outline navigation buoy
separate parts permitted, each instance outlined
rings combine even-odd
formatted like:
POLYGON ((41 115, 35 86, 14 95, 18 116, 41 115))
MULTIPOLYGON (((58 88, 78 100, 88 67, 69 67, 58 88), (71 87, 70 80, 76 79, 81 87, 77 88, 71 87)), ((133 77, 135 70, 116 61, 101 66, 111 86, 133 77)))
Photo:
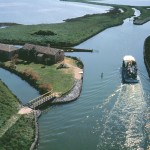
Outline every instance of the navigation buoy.
POLYGON ((101 78, 103 78, 103 71, 101 74, 101 78))

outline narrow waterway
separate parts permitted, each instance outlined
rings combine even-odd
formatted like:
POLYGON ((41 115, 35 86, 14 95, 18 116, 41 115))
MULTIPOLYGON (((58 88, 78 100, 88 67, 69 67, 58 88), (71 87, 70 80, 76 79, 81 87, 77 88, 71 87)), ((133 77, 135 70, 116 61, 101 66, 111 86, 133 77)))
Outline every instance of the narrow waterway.
POLYGON ((26 104, 26 103, 39 95, 39 92, 28 84, 27 82, 21 79, 21 78, 14 74, 4 69, 0 68, 0 79, 7 85, 14 95, 16 95, 18 98, 22 103, 22 104, 26 104))
POLYGON ((105 31, 77 46, 79 48, 86 48, 93 49, 94 53, 68 53, 67 55, 77 56, 82 60, 85 66, 84 71, 84 80, 83 89, 80 98, 75 102, 65 105, 51 107, 43 113, 42 117, 39 120, 40 129, 39 150, 46 150, 51 149, 60 150, 58 149, 67 150, 74 150, 78 149, 83 150, 97 150, 107 149, 106 150, 136 149, 141 148, 146 149, 147 138, 144 130, 144 126, 148 118, 144 117, 148 114, 149 102, 149 91, 150 85, 149 80, 143 59, 143 47, 145 38, 150 34, 150 22, 147 23, 141 26, 135 26, 130 19, 126 19, 123 25, 105 30, 105 31), (133 55, 137 61, 141 83, 130 85, 122 84, 120 70, 123 56, 128 54, 133 55), (101 78, 101 74, 103 71, 103 78, 101 78))

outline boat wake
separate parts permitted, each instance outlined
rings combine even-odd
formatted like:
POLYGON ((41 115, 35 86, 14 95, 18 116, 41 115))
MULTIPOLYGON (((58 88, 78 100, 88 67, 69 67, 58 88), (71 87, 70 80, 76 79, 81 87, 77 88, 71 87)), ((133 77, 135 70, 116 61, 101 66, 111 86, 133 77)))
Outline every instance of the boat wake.
POLYGON ((101 109, 104 109, 108 104, 111 100, 112 96, 113 98, 115 97, 116 99, 111 109, 108 113, 104 115, 105 119, 105 122, 103 126, 103 130, 100 136, 100 140, 98 146, 97 144, 97 149, 105 149, 109 150, 118 149, 118 150, 125 149, 130 149, 135 150, 139 149, 140 150, 144 149, 145 141, 144 125, 145 123, 143 118, 145 109, 146 107, 146 103, 143 94, 143 89, 141 84, 140 82, 136 84, 123 84, 113 93, 115 94, 111 96, 106 100, 105 101, 101 107, 101 109))

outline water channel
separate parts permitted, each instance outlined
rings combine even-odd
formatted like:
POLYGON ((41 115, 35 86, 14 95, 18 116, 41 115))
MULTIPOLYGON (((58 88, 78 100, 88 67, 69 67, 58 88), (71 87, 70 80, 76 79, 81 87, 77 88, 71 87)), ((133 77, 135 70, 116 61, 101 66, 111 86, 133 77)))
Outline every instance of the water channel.
MULTIPOLYGON (((150 95, 149 91, 150 87, 150 83, 143 59, 143 47, 145 38, 150 35, 150 22, 140 26, 133 25, 132 20, 126 19, 123 25, 111 28, 106 30, 81 44, 76 47, 83 48, 93 49, 94 53, 67 53, 65 54, 79 57, 83 62, 85 66, 84 69, 84 77, 82 93, 78 100, 68 104, 49 107, 47 110, 43 111, 42 115, 39 120, 39 129, 40 133, 38 150, 42 150, 85 150, 114 150, 129 149, 136 150, 142 148, 146 150, 147 136, 143 128, 145 124, 149 121, 147 117, 149 113, 149 105, 150 95), (120 69, 122 62, 122 57, 128 54, 133 55, 137 61, 140 79, 140 84, 129 85, 123 84, 121 82, 121 76, 120 69), (101 78, 101 74, 103 71, 103 78, 101 78)), ((0 68, 0 78, 5 82, 10 83, 9 87, 12 87, 12 91, 17 89, 22 90, 18 87, 24 87, 21 93, 24 94, 25 100, 20 99, 25 102, 29 99, 38 95, 38 92, 33 89, 29 89, 29 85, 25 86, 19 85, 22 82, 17 79, 11 79, 14 75, 5 71, 0 68), (17 83, 18 86, 14 87, 17 83), (30 95, 32 97, 26 97, 30 95), (27 93, 23 92, 27 91, 27 93)), ((16 93, 20 93, 20 91, 14 93, 19 97, 16 93)))
POLYGON ((39 95, 39 92, 28 84, 28 83, 23 80, 19 77, 12 73, 11 73, 8 71, 4 69, 0 68, 0 78, 7 86, 12 91, 14 95, 16 95, 18 98, 22 103, 23 104, 25 104, 29 101, 33 99, 39 95))
POLYGON ((149 103, 149 91, 150 85, 143 59, 143 47, 145 38, 150 34, 150 22, 141 26, 134 26, 131 20, 126 19, 123 25, 105 30, 105 31, 77 46, 79 48, 84 48, 93 49, 94 53, 67 53, 70 55, 79 57, 85 63, 83 89, 80 98, 74 102, 66 105, 58 106, 54 106, 48 109, 39 120, 40 128, 40 135, 39 150, 47 149, 48 150, 49 148, 59 150, 59 149, 70 150, 74 150, 78 149, 83 150, 109 150, 134 149, 136 150, 142 148, 146 149, 146 134, 143 128, 146 123, 145 121, 145 117, 148 113, 149 103), (133 55, 137 61, 141 83, 134 85, 123 85, 121 82, 120 68, 122 63, 123 56, 128 54, 133 55), (101 79, 101 74, 103 72, 104 76, 101 79))

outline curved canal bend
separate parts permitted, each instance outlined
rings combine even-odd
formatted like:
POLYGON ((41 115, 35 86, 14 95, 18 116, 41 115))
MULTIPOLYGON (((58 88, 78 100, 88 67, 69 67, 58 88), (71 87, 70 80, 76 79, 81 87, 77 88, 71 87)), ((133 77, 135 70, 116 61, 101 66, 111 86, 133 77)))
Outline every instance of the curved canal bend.
POLYGON ((34 88, 30 86, 27 82, 21 79, 21 78, 14 74, 2 68, 0 68, 0 78, 5 84, 12 92, 12 93, 18 97, 18 99, 23 103, 21 104, 25 104, 36 97, 39 96, 39 92, 34 88))
POLYGON ((128 19, 126 19, 123 25, 111 28, 104 31, 96 36, 77 46, 79 48, 86 48, 93 49, 94 53, 68 53, 67 55, 77 56, 82 60, 85 66, 83 88, 80 98, 76 101, 68 104, 51 107, 43 113, 42 117, 39 119, 40 133, 39 145, 38 150, 46 150, 51 149, 60 150, 85 150, 100 150, 104 149, 108 150, 117 149, 135 149, 142 148, 146 149, 146 144, 148 141, 144 128, 145 124, 147 124, 146 120, 148 120, 147 116, 149 115, 149 91, 150 85, 149 80, 143 59, 143 46, 145 38, 150 34, 150 22, 141 26, 136 26, 128 19), (137 61, 141 83, 133 85, 122 85, 121 80, 120 68, 122 63, 123 56, 128 54, 133 55, 137 61), (101 74, 103 71, 103 78, 101 78, 101 74))

